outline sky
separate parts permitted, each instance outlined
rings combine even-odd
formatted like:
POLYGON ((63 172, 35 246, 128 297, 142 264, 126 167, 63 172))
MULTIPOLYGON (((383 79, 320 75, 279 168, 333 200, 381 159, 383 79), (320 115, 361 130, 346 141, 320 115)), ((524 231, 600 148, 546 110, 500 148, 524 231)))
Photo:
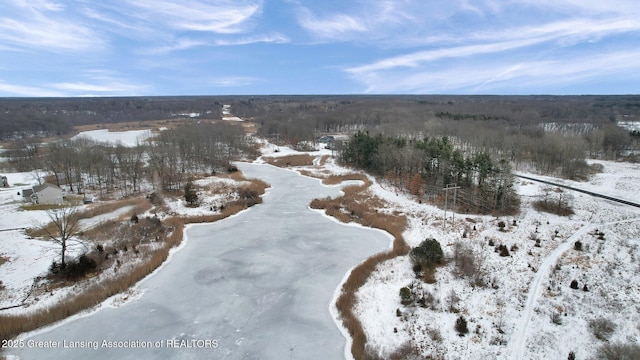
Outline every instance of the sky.
POLYGON ((217 95, 316 94, 558 94, 640 94, 640 3, 636 0, 321 0, 0 0, 0 97, 217 95))

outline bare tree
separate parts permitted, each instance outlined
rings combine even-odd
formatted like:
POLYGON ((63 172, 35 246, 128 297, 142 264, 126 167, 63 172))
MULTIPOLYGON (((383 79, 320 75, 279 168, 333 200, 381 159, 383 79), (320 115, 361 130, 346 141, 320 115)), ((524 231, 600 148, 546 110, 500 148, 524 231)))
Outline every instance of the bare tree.
POLYGON ((45 227, 45 231, 52 240, 61 246, 61 261, 60 265, 63 270, 66 266, 65 257, 69 239, 76 235, 80 232, 79 219, 78 211, 76 206, 63 206, 65 207, 47 211, 47 214, 52 222, 45 227))

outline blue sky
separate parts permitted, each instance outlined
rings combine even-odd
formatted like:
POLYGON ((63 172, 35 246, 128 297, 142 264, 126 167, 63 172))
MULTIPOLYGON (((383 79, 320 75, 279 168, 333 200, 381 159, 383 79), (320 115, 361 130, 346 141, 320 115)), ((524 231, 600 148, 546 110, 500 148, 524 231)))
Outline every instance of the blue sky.
POLYGON ((637 0, 415 0, 358 0, 346 1, 278 0, 3 0, 0 15, 0 96, 111 96, 265 94, 638 94, 640 89, 640 5, 637 0))

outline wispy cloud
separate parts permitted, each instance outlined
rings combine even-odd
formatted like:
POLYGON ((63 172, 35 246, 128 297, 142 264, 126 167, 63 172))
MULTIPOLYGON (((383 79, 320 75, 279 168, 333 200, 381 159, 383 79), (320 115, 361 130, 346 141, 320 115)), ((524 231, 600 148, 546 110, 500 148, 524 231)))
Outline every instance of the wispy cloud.
POLYGON ((65 7, 63 4, 52 1, 42 0, 8 0, 16 6, 23 8, 26 8, 34 10, 57 11, 62 11, 65 7))
POLYGON ((347 67, 345 71, 354 79, 366 85, 369 92, 399 91, 402 87, 411 92, 423 90, 428 92, 454 90, 462 88, 480 91, 516 78, 521 79, 536 75, 548 78, 563 75, 563 81, 570 82, 578 78, 577 74, 588 75, 579 69, 587 68, 595 74, 601 74, 607 69, 620 69, 616 61, 631 61, 623 68, 640 69, 620 48, 616 57, 594 58, 593 54, 583 49, 606 40, 631 34, 640 34, 640 18, 616 15, 602 19, 574 18, 535 25, 517 25, 497 30, 487 30, 473 31, 460 35, 449 34, 422 40, 426 49, 376 60, 367 64, 347 67), (580 66, 576 64, 577 58, 582 58, 580 66), (609 58, 609 64, 605 65, 602 60, 609 58), (466 74, 463 76, 454 76, 454 74, 466 74))
POLYGON ((483 61, 461 62, 448 66, 439 65, 433 69, 421 68, 414 71, 396 71, 374 72, 362 74, 356 79, 367 86, 366 92, 371 93, 508 93, 518 89, 552 89, 558 86, 570 86, 581 82, 640 72, 640 67, 634 61, 640 54, 640 50, 633 49, 604 54, 597 54, 569 59, 564 57, 540 60, 518 61, 495 58, 483 61))
POLYGON ((0 17, 0 45, 11 48, 26 48, 39 50, 60 51, 68 52, 100 48, 104 44, 100 36, 89 27, 71 18, 62 5, 51 2, 43 1, 28 2, 20 0, 10 0, 5 8, 12 17, 0 17))
POLYGON ((221 77, 212 79, 211 82, 212 85, 218 87, 235 87, 248 86, 262 81, 261 79, 253 77, 237 76, 232 76, 228 77, 221 77))
POLYGON ((78 82, 65 82, 50 84, 51 88, 63 91, 67 94, 79 95, 88 94, 117 95, 137 95, 142 94, 148 87, 117 81, 110 81, 102 83, 88 83, 82 81, 78 82))
POLYGON ((166 54, 171 52, 187 50, 198 47, 229 46, 234 46, 247 45, 257 43, 276 43, 278 44, 290 42, 289 38, 281 34, 264 34, 266 35, 247 36, 234 38, 207 40, 200 40, 189 38, 180 38, 170 43, 153 48, 140 50, 139 53, 146 55, 153 55, 166 54))
POLYGON ((518 27, 505 31, 493 33, 484 32, 472 34, 464 38, 458 38, 456 42, 471 42, 476 43, 471 45, 457 46, 415 52, 380 60, 370 64, 354 67, 346 70, 351 73, 357 73, 389 69, 396 67, 416 67, 422 63, 439 60, 444 58, 461 57, 468 57, 483 54, 501 52, 509 50, 519 49, 546 42, 554 41, 561 45, 565 45, 590 39, 600 38, 614 34, 640 31, 640 20, 621 19, 606 21, 594 21, 587 19, 576 19, 567 21, 548 24, 537 27, 518 27))
POLYGON ((38 83, 33 83, 29 85, 20 85, 0 80, 0 95, 9 96, 42 97, 88 96, 133 96, 147 93, 151 88, 150 86, 131 82, 123 79, 112 71, 96 69, 98 70, 89 70, 76 75, 76 80, 72 81, 52 82, 43 81, 38 83))
POLYGON ((62 92, 49 89, 31 86, 20 85, 12 84, 0 80, 0 94, 5 94, 2 96, 13 96, 36 97, 57 97, 64 96, 64 93, 62 92))
POLYGON ((298 20, 301 26, 317 36, 324 38, 334 38, 357 32, 364 32, 368 30, 367 26, 359 18, 344 14, 332 14, 331 16, 323 17, 319 17, 313 14, 307 9, 301 9, 298 20))
POLYGON ((227 0, 207 1, 186 0, 179 2, 164 0, 126 0, 125 2, 138 8, 142 12, 137 15, 149 22, 160 22, 171 28, 188 31, 204 31, 225 34, 239 33, 245 31, 248 23, 253 17, 261 13, 262 7, 262 1, 231 1, 227 0))
POLYGON ((363 41, 380 39, 390 34, 395 33, 394 29, 403 28, 416 20, 411 13, 411 1, 405 0, 373 0, 364 2, 345 3, 338 11, 321 11, 315 10, 310 7, 297 4, 296 16, 299 25, 315 37, 327 40, 344 41, 363 41))

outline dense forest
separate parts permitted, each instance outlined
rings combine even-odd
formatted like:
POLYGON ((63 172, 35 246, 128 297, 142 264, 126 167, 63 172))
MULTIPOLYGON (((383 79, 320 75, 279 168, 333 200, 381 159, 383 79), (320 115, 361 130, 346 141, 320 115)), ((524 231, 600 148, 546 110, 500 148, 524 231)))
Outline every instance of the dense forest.
POLYGON ((442 194, 442 188, 449 187, 455 189, 458 196, 457 210, 461 212, 486 213, 511 213, 516 211, 519 202, 513 186, 513 178, 509 162, 503 159, 496 163, 487 152, 479 152, 465 155, 460 149, 455 149, 447 137, 437 138, 412 139, 384 137, 380 134, 372 136, 367 133, 357 132, 345 146, 339 157, 345 164, 360 168, 383 178, 394 187, 408 189, 412 194, 422 197, 426 195, 437 196, 442 194))
MULTIPOLYGON (((338 95, 332 96, 260 96, 145 97, 97 98, 0 98, 0 140, 24 133, 65 133, 71 130, 71 126, 166 119, 193 114, 206 119, 219 119, 223 103, 231 105, 235 115, 254 119, 263 125, 261 131, 265 134, 281 134, 287 137, 309 138, 315 131, 326 132, 337 132, 356 127, 394 128, 399 121, 408 130, 424 128, 424 123, 438 119, 448 123, 478 122, 484 125, 494 123, 491 127, 525 128, 542 123, 553 124, 562 129, 575 129, 579 124, 588 123, 598 127, 604 126, 626 117, 640 119, 640 96, 447 96, 441 95, 373 96, 338 95)), ((589 129, 576 129, 585 132, 589 129)))

